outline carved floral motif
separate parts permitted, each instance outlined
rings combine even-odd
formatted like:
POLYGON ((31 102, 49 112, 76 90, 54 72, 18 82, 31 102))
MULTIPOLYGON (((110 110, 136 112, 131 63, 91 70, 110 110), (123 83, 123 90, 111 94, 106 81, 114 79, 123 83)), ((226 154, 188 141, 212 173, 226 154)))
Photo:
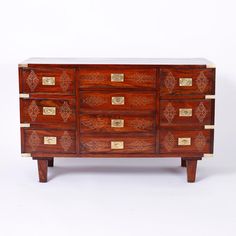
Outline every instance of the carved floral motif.
POLYGON ((40 139, 39 136, 36 131, 33 131, 30 136, 28 140, 28 142, 33 152, 34 151, 35 151, 40 143, 40 139))
POLYGON ((204 120, 207 114, 207 110, 203 103, 204 102, 200 102, 198 106, 195 111, 195 114, 200 123, 202 123, 204 120))
POLYGON ((164 136, 163 144, 167 151, 171 151, 175 145, 175 139, 174 135, 170 132, 169 131, 165 137, 164 136))
POLYGON ((201 91, 199 92, 204 92, 207 86, 208 82, 208 80, 203 71, 202 70, 196 80, 196 85, 197 83, 198 89, 201 91))
POLYGON ((64 122, 68 122, 67 121, 71 115, 72 113, 72 111, 68 103, 69 102, 64 101, 63 105, 60 107, 60 113, 62 118, 64 122))
POLYGON ((163 113, 169 124, 171 123, 174 118, 176 114, 176 110, 172 104, 173 103, 168 103, 166 107, 165 108, 164 112, 163 113))
POLYGON ((194 143, 196 147, 198 150, 198 151, 202 151, 204 148, 206 144, 206 138, 203 134, 202 132, 199 132, 194 141, 194 143))
POLYGON ((164 83, 169 93, 173 93, 172 92, 174 88, 176 83, 176 79, 175 78, 171 72, 169 72, 167 76, 166 75, 164 83))
POLYGON ((107 102, 104 98, 96 96, 87 96, 82 98, 82 103, 88 104, 90 106, 99 106, 105 104, 107 102))
POLYGON ((152 98, 146 97, 138 96, 136 97, 131 97, 130 99, 130 103, 135 106, 144 106, 152 103, 153 99, 152 101, 152 98))
POLYGON ((132 127, 143 130, 147 129, 151 127, 152 127, 153 122, 149 120, 143 119, 139 118, 141 119, 134 119, 129 122, 132 127))
POLYGON ((37 86, 39 82, 39 80, 37 76, 33 70, 31 70, 26 80, 26 82, 29 87, 32 93, 34 91, 37 86))
POLYGON ((63 71, 62 75, 60 77, 60 85, 63 92, 66 92, 68 89, 71 83, 71 79, 69 75, 64 71, 63 71))
POLYGON ((64 131, 63 135, 60 139, 60 143, 62 147, 64 150, 64 151, 68 151, 72 144, 72 139, 68 132, 69 131, 64 131))
POLYGON ((33 100, 29 106, 28 109, 28 113, 31 119, 31 121, 35 121, 37 117, 40 112, 40 110, 36 103, 37 102, 33 100))

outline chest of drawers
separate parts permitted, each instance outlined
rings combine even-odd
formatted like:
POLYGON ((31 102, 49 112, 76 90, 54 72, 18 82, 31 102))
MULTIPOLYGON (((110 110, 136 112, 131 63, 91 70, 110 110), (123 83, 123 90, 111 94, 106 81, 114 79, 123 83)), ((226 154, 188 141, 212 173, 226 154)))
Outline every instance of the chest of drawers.
POLYGON ((54 157, 95 158, 104 157, 123 158, 180 158, 182 166, 187 168, 187 182, 195 182, 197 162, 203 158, 212 156, 213 150, 214 122, 215 67, 207 59, 95 59, 81 58, 75 59, 31 58, 19 64, 19 82, 21 134, 21 144, 22 156, 31 157, 38 162, 39 182, 46 182, 48 166, 53 166, 54 157))

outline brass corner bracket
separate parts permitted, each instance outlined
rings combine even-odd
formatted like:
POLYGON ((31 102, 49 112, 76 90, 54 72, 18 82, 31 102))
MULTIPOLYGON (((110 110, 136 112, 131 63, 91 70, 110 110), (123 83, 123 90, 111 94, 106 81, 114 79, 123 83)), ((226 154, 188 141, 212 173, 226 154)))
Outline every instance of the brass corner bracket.
POLYGON ((27 68, 28 66, 28 64, 18 64, 18 67, 21 68, 27 68))
POLYGON ((202 157, 208 158, 206 157, 210 158, 208 157, 213 157, 213 153, 206 153, 202 155, 204 156, 202 157))
POLYGON ((21 157, 31 157, 31 153, 21 153, 21 157))

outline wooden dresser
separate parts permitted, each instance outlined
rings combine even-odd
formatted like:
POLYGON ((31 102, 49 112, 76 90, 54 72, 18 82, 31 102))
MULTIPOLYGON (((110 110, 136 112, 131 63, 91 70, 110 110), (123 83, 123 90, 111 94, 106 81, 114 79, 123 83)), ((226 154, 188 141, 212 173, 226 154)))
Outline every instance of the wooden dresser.
POLYGON ((187 169, 187 182, 195 182, 197 162, 203 158, 212 156, 213 150, 214 125, 215 69, 212 63, 204 59, 150 59, 106 58, 102 59, 96 58, 74 58, 68 59, 64 58, 32 58, 19 64, 19 82, 21 137, 21 144, 22 156, 31 157, 38 162, 39 182, 47 182, 47 166, 53 166, 54 157, 95 158, 104 157, 111 158, 177 158, 181 158, 181 165, 187 169))

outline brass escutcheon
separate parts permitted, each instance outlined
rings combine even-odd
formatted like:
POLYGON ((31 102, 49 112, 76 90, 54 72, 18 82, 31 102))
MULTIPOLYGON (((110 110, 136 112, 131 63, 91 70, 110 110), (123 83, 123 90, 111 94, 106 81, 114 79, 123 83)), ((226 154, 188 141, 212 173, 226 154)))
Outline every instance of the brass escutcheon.
POLYGON ((192 115, 192 109, 190 108, 180 108, 179 111, 179 116, 182 117, 191 117, 192 115))
POLYGON ((124 141, 111 141, 111 149, 124 149, 124 141))
POLYGON ((55 85, 55 77, 42 77, 42 85, 50 86, 55 85))
POLYGON ((192 86, 192 78, 179 78, 179 86, 192 86))
POLYGON ((52 116, 56 115, 56 107, 43 107, 43 115, 52 115, 52 116))
POLYGON ((122 119, 112 119, 111 122, 111 127, 116 128, 123 128, 124 126, 124 120, 122 119))
POLYGON ((124 97, 112 97, 111 101, 112 105, 124 105, 125 99, 124 97))
POLYGON ((178 138, 178 146, 190 146, 191 144, 191 138, 189 137, 185 137, 183 138, 178 138))
POLYGON ((124 74, 123 73, 119 74, 112 73, 111 76, 111 82, 124 82, 124 74))
POLYGON ((49 145, 56 145, 57 143, 57 137, 44 137, 44 144, 49 145))

